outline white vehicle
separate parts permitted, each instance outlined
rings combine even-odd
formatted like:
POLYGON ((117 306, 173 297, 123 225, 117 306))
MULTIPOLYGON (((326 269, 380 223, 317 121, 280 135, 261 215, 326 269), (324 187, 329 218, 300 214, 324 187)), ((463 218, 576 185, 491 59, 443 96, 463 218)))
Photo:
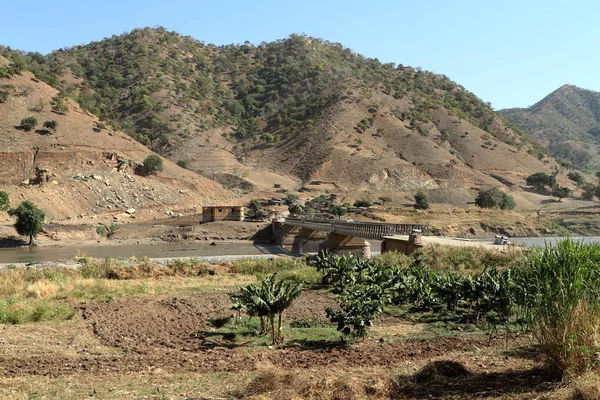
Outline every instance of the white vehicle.
POLYGON ((511 243, 507 236, 497 235, 495 237, 494 244, 497 245, 506 245, 511 244, 511 243))

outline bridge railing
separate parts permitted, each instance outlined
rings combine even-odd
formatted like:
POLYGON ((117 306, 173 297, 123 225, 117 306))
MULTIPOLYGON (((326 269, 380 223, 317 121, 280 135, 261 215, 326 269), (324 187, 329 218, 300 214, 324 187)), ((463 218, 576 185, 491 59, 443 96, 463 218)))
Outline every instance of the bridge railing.
POLYGON ((398 224, 345 221, 335 220, 300 219, 290 218, 286 218, 285 223, 289 225, 327 232, 332 232, 354 237, 379 240, 386 236, 402 234, 409 234, 418 229, 422 232, 427 232, 428 229, 426 225, 405 224, 398 224))

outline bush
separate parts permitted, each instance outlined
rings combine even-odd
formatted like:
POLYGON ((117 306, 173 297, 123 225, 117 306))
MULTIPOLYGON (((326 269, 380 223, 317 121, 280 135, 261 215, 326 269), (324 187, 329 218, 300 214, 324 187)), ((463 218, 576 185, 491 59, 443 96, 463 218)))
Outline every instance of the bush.
POLYGON ((364 200, 356 200, 353 206, 356 207, 368 207, 372 206, 372 203, 370 201, 364 200))
POLYGON ((56 132, 58 125, 57 121, 53 120, 49 121, 45 121, 43 124, 43 128, 56 132))
POLYGON ((33 129, 37 126, 37 120, 36 118, 31 116, 32 117, 23 118, 20 123, 20 127, 26 131, 29 131, 33 129))
POLYGON ((66 114, 69 110, 67 105, 66 104, 62 95, 58 95, 53 98, 53 105, 52 109, 55 113, 63 115, 66 114))
POLYGON ((4 191, 0 191, 0 211, 7 211, 9 208, 10 207, 9 202, 9 197, 8 193, 4 191))
POLYGON ((583 184, 585 182, 585 178, 584 177, 581 173, 574 171, 567 173, 567 177, 574 182, 579 186, 583 184))
POLYGON ((427 195, 422 191, 420 191, 414 195, 415 201, 415 206, 413 206, 417 209, 428 209, 429 207, 427 195))
POLYGON ((572 193, 572 190, 566 187, 561 187, 563 186, 556 185, 552 190, 552 196, 554 197, 558 197, 559 201, 560 202, 563 198, 567 198, 571 197, 572 193))
POLYGON ((163 163, 162 159, 158 156, 153 154, 147 157, 144 161, 142 165, 142 170, 145 174, 149 175, 156 174, 163 170, 163 163))
POLYGON ((177 165, 182 168, 187 169, 188 169, 188 162, 185 160, 179 160, 178 162, 177 160, 177 165))
POLYGON ((0 91, 0 103, 5 103, 8 98, 8 93, 4 91, 0 91))
POLYGON ((513 197, 503 192, 497 187, 493 187, 488 189, 481 189, 478 194, 475 200, 475 204, 480 207, 485 208, 499 208, 503 210, 510 210, 514 209, 515 203, 513 197))

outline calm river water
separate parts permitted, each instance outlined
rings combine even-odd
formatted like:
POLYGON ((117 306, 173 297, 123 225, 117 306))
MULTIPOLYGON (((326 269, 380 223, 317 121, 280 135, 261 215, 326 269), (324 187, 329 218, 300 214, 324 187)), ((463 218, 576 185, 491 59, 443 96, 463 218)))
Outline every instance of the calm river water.
MULTIPOLYGON (((22 263, 67 260, 78 257, 113 258, 128 258, 134 256, 143 256, 151 258, 198 257, 234 256, 245 255, 251 256, 258 255, 285 255, 290 253, 277 246, 239 242, 217 242, 216 247, 203 243, 170 243, 135 245, 46 247, 29 247, 0 249, 0 263, 22 263)), ((529 237, 527 238, 510 238, 514 242, 531 246, 535 245, 542 246, 546 243, 553 244, 565 237, 529 237)), ((600 242, 600 237, 594 236, 586 237, 573 237, 573 239, 588 242, 600 242)), ((371 241, 373 255, 379 254, 380 241, 371 241)), ((307 252, 317 251, 315 243, 314 248, 304 248, 307 252)), ((493 241, 493 239, 485 239, 484 241, 493 241)))

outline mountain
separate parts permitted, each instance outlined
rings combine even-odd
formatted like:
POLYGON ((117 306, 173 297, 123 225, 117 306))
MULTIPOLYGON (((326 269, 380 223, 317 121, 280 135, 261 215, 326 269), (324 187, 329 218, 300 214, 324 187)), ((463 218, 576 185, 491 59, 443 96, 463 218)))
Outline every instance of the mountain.
POLYGON ((232 194, 216 183, 179 167, 168 160, 164 160, 164 171, 154 176, 135 175, 135 168, 152 152, 129 136, 102 123, 93 115, 69 98, 62 98, 57 90, 40 81, 31 72, 21 71, 5 58, 0 56, 0 190, 8 191, 13 205, 22 200, 31 200, 45 210, 50 221, 79 216, 88 216, 125 209, 131 207, 158 215, 157 210, 173 208, 180 209, 184 208, 192 209, 203 204, 218 203, 231 198, 232 194), (31 130, 24 130, 21 126, 24 118, 33 118, 38 122, 31 130), (53 122, 48 127, 44 127, 44 122, 53 122))
POLYGON ((599 153, 600 137, 600 92, 582 89, 572 85, 564 85, 534 105, 528 108, 518 108, 502 110, 501 113, 512 123, 538 140, 541 144, 545 145, 554 156, 568 161, 578 168, 586 170, 595 170, 600 169, 600 157, 599 153))
POLYGON ((428 189, 434 201, 462 204, 473 200, 474 188, 493 185, 516 190, 526 175, 539 171, 549 171, 553 161, 535 141, 521 131, 506 124, 504 118, 466 89, 443 75, 363 57, 338 43, 297 35, 269 43, 216 46, 160 28, 145 28, 85 45, 55 51, 47 56, 0 48, 0 53, 11 60, 14 68, 30 70, 39 79, 49 84, 115 129, 119 129, 170 160, 239 192, 272 191, 274 187, 296 190, 301 188, 345 191, 357 197, 356 191, 366 191, 376 199, 377 193, 413 192, 419 189, 428 189))

